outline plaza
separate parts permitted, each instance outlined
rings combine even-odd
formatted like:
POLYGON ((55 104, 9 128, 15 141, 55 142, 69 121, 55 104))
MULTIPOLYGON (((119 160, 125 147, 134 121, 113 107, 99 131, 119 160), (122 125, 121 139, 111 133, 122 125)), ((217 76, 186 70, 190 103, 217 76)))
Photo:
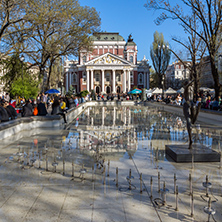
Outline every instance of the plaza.
MULTIPOLYGON (((21 132, 1 140, 1 172, 0 185, 1 189, 0 208, 1 221, 121 221, 207 221, 221 221, 222 182, 221 167, 221 162, 213 162, 175 163, 165 152, 165 144, 188 144, 188 139, 181 107, 169 106, 158 103, 146 102, 140 105, 130 102, 121 104, 116 102, 110 103, 92 101, 80 105, 77 109, 82 110, 66 126, 60 125, 49 128, 35 128, 31 130, 23 130, 21 125, 21 132), (211 202, 212 215, 208 214, 209 198, 211 202), (178 186, 178 198, 175 193, 175 185, 178 186), (206 178, 211 186, 205 188, 206 178)), ((200 112, 197 124, 200 128, 193 128, 194 141, 220 153, 221 131, 222 118, 220 114, 200 112)))

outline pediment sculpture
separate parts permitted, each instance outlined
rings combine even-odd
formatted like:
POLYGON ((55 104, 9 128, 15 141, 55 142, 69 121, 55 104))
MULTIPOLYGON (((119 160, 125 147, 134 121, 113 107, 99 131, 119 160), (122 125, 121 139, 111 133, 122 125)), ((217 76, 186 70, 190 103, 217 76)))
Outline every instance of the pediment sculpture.
POLYGON ((109 55, 107 56, 105 56, 94 61, 93 64, 123 64, 122 61, 119 60, 114 58, 109 55))

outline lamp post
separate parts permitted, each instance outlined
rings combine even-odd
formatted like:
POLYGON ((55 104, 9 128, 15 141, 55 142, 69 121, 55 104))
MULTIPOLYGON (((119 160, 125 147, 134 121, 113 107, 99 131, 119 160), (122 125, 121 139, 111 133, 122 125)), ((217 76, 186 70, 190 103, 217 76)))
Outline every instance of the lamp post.
POLYGON ((23 73, 23 65, 24 59, 25 59, 23 55, 21 55, 20 60, 22 63, 22 98, 24 98, 24 86, 23 73))

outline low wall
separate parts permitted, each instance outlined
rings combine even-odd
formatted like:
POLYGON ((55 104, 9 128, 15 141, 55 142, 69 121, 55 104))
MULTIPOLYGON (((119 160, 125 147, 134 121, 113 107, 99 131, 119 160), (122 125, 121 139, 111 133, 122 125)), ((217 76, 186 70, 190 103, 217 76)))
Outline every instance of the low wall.
MULTIPOLYGON (((40 116, 24 117, 9 121, 9 122, 0 123, 0 140, 9 137, 18 133, 22 131, 30 131, 37 128, 47 128, 62 129, 64 126, 64 120, 62 116, 58 115, 54 115, 50 116, 40 116)), ((77 108, 73 108, 67 111, 66 116, 67 123, 70 123, 86 109, 87 107, 92 106, 119 106, 117 105, 124 106, 131 106, 135 105, 135 101, 90 101, 79 105, 77 108)))
MULTIPOLYGON (((213 125, 219 127, 217 128, 221 128, 222 124, 222 113, 221 111, 217 111, 211 110, 201 109, 198 116, 197 121, 203 122, 202 123, 202 125, 213 125)), ((164 110, 165 111, 175 113, 181 116, 184 116, 183 111, 183 107, 181 106, 174 105, 168 104, 164 104, 160 102, 152 102, 148 101, 150 102, 143 102, 144 106, 153 106, 158 107, 164 110)))

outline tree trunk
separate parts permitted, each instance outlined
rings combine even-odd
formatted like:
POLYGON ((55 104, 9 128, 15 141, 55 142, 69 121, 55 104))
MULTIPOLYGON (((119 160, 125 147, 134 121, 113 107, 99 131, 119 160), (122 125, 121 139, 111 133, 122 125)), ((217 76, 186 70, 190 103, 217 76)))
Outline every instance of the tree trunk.
POLYGON ((215 59, 210 56, 211 69, 211 73, 213 77, 214 81, 215 96, 217 100, 220 92, 220 85, 219 80, 218 69, 216 68, 215 59))

